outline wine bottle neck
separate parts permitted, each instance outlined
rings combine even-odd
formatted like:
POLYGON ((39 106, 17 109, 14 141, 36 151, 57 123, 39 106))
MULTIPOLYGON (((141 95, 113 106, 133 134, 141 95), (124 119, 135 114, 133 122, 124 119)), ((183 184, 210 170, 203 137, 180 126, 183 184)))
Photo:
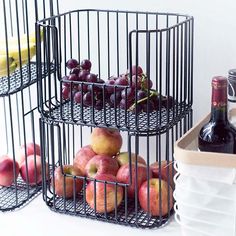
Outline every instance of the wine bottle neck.
POLYGON ((228 118, 227 105, 224 106, 220 107, 218 107, 212 106, 211 113, 211 121, 216 122, 220 122, 224 123, 228 122, 228 118))
POLYGON ((227 88, 226 84, 227 80, 226 79, 222 79, 219 81, 214 81, 212 84, 212 105, 211 116, 211 120, 216 122, 224 122, 228 121, 227 98, 227 88))

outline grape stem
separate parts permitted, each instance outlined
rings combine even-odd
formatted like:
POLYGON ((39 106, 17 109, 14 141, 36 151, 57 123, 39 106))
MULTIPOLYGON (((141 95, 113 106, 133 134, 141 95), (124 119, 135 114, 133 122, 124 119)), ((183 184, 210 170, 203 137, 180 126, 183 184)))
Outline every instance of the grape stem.
MULTIPOLYGON (((151 89, 150 92, 150 94, 149 98, 150 98, 155 95, 158 96, 158 92, 154 90, 151 89)), ((147 97, 141 99, 137 101, 137 104, 139 104, 147 100, 148 99, 148 95, 147 97)), ((129 111, 131 111, 135 109, 135 105, 137 105, 135 103, 131 106, 130 107, 128 110, 129 111)))

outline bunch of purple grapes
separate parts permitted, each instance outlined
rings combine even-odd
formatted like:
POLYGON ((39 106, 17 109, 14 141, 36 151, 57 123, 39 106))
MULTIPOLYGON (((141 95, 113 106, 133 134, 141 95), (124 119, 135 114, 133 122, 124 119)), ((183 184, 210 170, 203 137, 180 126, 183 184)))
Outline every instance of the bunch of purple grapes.
POLYGON ((143 72, 142 68, 139 66, 132 66, 132 78, 129 77, 129 71, 125 74, 121 75, 118 77, 111 77, 106 83, 107 87, 107 91, 110 95, 110 100, 109 102, 112 107, 119 107, 120 109, 129 110, 135 113, 146 112, 152 113, 154 110, 158 110, 162 106, 170 108, 173 106, 173 99, 171 96, 167 97, 158 95, 157 91, 152 89, 153 83, 143 72))
POLYGON ((67 61, 66 66, 71 72, 68 76, 63 77, 62 98, 65 100, 74 100, 75 103, 85 106, 93 106, 95 109, 100 110, 107 104, 114 108, 118 108, 138 113, 143 112, 151 112, 158 109, 162 106, 171 108, 173 104, 173 98, 169 96, 168 98, 163 96, 160 97, 156 91, 152 89, 153 83, 143 72, 142 68, 139 66, 132 66, 132 78, 129 77, 129 71, 125 74, 123 74, 118 77, 113 76, 105 82, 95 74, 91 73, 92 64, 90 60, 86 59, 80 63, 75 59, 71 59, 67 61))
POLYGON ((70 75, 62 77, 63 81, 69 81, 67 82, 63 82, 62 93, 62 98, 65 100, 71 100, 73 99, 75 103, 82 104, 85 106, 94 106, 96 109, 101 110, 106 102, 103 101, 106 96, 106 90, 104 94, 103 84, 105 83, 103 80, 98 78, 98 75, 91 73, 91 69, 92 65, 91 61, 87 59, 83 60, 80 65, 76 59, 69 59, 66 64, 66 66, 70 71, 70 75), (82 83, 76 83, 80 81, 82 83))

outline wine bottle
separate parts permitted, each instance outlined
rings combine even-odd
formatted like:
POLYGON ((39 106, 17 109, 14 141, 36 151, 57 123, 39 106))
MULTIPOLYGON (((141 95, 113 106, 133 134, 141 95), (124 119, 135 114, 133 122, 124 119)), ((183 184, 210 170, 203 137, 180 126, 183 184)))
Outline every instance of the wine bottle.
POLYGON ((231 115, 231 111, 233 108, 236 109, 236 69, 230 69, 228 73, 228 104, 229 116, 229 120, 234 127, 236 127, 236 116, 231 115))
POLYGON ((236 153, 236 130, 231 124, 228 119, 227 100, 227 78, 221 76, 217 76, 212 78, 212 93, 211 110, 211 114, 210 121, 202 127, 199 133, 198 139, 199 149, 201 151, 211 152, 230 153, 236 153))

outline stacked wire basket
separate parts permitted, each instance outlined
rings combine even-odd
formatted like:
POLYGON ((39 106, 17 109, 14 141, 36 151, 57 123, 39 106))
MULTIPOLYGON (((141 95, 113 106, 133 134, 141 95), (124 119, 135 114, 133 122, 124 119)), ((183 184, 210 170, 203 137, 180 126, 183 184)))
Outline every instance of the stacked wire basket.
MULTIPOLYGON (((0 38, 1 42, 0 49, 0 125, 1 136, 0 138, 1 146, 1 170, 6 174, 1 174, 0 199, 0 211, 10 211, 21 207, 29 202, 41 192, 42 184, 35 179, 31 182, 27 160, 24 159, 29 153, 26 147, 30 146, 32 155, 36 156, 38 145, 40 141, 39 128, 38 120, 39 116, 37 108, 38 107, 36 94, 37 90, 36 82, 37 78, 36 53, 35 21, 42 18, 52 15, 53 11, 58 12, 58 7, 57 3, 53 6, 52 1, 23 1, 4 0, 0 4, 1 19, 0 20, 0 38), (20 161, 25 162, 25 175, 22 179, 20 172, 21 165, 20 161), (7 175, 11 181, 7 180, 7 175)), ((49 69, 42 65, 43 72, 42 77, 44 77, 50 73, 52 68, 49 69)))
POLYGON ((140 12, 84 9, 71 11, 38 21, 36 25, 37 38, 38 106, 41 115, 40 122, 41 154, 43 169, 43 199, 50 209, 56 212, 142 228, 154 228, 165 224, 173 213, 173 155, 174 142, 186 132, 192 125, 193 73, 193 17, 185 15, 151 12, 140 12), (73 165, 76 154, 79 150, 90 144, 90 137, 95 131, 107 129, 120 132, 123 142, 120 152, 128 153, 129 179, 126 183, 118 181, 115 177, 110 180, 91 178, 87 175, 77 175, 66 172, 64 166, 73 165), (159 170, 164 160, 166 164, 167 184, 166 194, 162 194, 162 177, 160 173, 157 179, 157 190, 160 194, 155 199, 151 199, 151 163, 156 162, 159 170), (92 73, 96 75, 97 81, 93 82, 71 79, 73 73, 67 63, 72 59, 76 59, 78 74, 82 64, 89 60, 92 64, 92 73), (147 209, 142 208, 139 196, 141 187, 137 185, 140 175, 138 169, 138 156, 142 156, 146 163, 145 169, 147 177, 147 209), (139 109, 138 90, 137 82, 139 78, 132 69, 141 66, 144 76, 147 80, 145 105, 145 109, 139 109), (59 169, 62 177, 61 184, 64 190, 60 195, 56 189, 59 169), (99 212, 98 189, 103 189, 103 210, 99 212), (113 210, 108 209, 110 200, 107 193, 110 189, 114 190, 113 202, 114 206, 113 210), (121 85, 115 82, 112 87, 109 80, 125 77, 127 84, 121 85), (56 69, 45 77, 41 68, 45 65, 45 70, 49 69, 51 64, 56 69), (68 197, 67 192, 68 178, 73 181, 72 194, 68 197), (134 94, 132 108, 128 103, 128 97, 132 86, 134 94), (88 202, 88 186, 92 187, 93 200, 88 202), (158 102, 154 109, 151 95, 155 93, 158 102), (77 181, 82 182, 81 190, 77 193, 76 188, 77 181), (130 186, 134 186, 134 195, 130 198, 129 193, 130 186), (159 206, 159 213, 154 215, 151 209, 159 206), (122 89, 123 99, 125 104, 121 105, 120 94, 122 89), (90 105, 85 98, 89 96, 85 93, 90 93, 90 105), (83 98, 78 102, 76 92, 83 98), (123 192, 122 199, 119 198, 119 189, 123 192), (164 214, 163 205, 165 201, 167 211, 164 214), (115 101, 111 102, 110 88, 115 101), (97 104, 98 90, 100 105, 97 104), (134 155, 134 164, 131 160, 134 155))

